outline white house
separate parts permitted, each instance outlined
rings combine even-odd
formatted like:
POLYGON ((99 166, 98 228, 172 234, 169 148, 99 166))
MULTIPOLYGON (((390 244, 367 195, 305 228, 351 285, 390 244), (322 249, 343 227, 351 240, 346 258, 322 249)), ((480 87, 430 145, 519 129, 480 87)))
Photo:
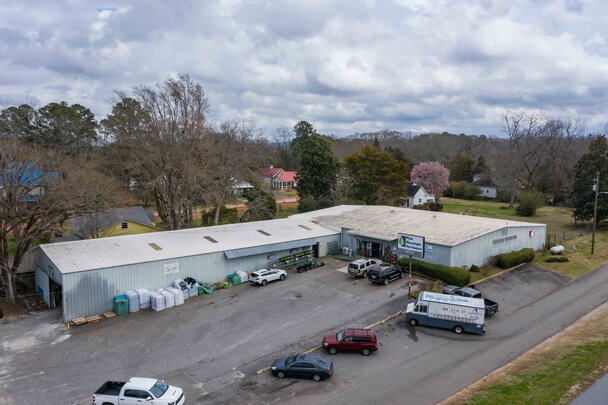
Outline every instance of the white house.
POLYGON ((407 198, 404 207, 411 208, 416 205, 420 205, 429 202, 435 202, 435 196, 427 192, 424 187, 413 182, 408 182, 407 189, 407 198))
POLYGON ((479 197, 490 199, 494 199, 497 198, 497 186, 494 182, 491 176, 480 174, 475 174, 473 180, 473 184, 480 189, 479 197))

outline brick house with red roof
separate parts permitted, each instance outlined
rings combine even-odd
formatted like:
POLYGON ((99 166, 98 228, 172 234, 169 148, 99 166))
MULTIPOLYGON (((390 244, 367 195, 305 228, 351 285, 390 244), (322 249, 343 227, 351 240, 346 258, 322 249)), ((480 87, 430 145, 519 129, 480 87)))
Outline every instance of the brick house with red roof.
POLYGON ((265 183, 269 184, 271 189, 291 189, 296 188, 297 184, 296 175, 297 177, 297 172, 293 171, 287 171, 281 168, 276 168, 271 166, 269 167, 264 167, 257 169, 260 176, 265 183))

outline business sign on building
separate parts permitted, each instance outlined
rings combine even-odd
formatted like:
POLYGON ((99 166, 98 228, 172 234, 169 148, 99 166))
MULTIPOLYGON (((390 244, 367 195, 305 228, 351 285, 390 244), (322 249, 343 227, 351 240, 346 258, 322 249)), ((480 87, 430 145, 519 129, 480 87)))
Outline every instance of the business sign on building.
POLYGON ((424 258, 425 254, 425 238, 420 236, 399 233, 398 236, 397 251, 402 254, 411 256, 416 257, 424 258))
POLYGON ((171 274, 175 274, 179 273, 179 262, 175 262, 175 263, 164 264, 164 274, 167 275, 171 274))

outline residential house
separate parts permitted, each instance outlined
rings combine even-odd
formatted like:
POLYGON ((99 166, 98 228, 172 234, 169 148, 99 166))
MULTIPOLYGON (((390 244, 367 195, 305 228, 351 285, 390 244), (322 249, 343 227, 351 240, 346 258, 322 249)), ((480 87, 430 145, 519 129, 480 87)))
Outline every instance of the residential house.
POLYGON ((154 225, 149 216, 141 205, 136 207, 117 208, 113 208, 98 212, 93 212, 72 217, 69 221, 72 230, 72 234, 63 240, 68 239, 86 239, 113 236, 115 236, 153 232, 160 231, 154 225))
POLYGON ((233 195, 236 197, 241 197, 248 190, 255 188, 251 183, 245 181, 241 181, 235 180, 235 181, 233 185, 233 195))
POLYGON ((497 186, 491 176, 482 174, 475 174, 473 180, 473 184, 480 189, 479 197, 490 199, 497 199, 497 186))
POLYGON ((269 167, 260 168, 258 172, 259 172, 260 176, 265 183, 269 184, 271 189, 292 189, 297 187, 297 172, 293 171, 287 171, 281 168, 275 168, 271 166, 269 167))
POLYGON ((435 196, 427 192, 423 185, 412 182, 408 182, 407 189, 407 198, 405 202, 404 207, 411 208, 416 205, 421 205, 427 202, 435 202, 435 196))

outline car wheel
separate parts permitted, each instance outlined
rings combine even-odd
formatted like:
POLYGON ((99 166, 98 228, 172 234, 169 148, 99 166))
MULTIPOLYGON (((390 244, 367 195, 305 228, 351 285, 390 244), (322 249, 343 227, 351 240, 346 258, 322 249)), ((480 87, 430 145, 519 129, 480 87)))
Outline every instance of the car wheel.
POLYGON ((385 286, 389 284, 389 281, 387 277, 384 281, 384 284, 385 286))
POLYGON ((405 278, 405 274, 404 272, 400 272, 399 277, 400 279, 404 279, 405 278))
POLYGON ((262 286, 266 286, 267 284, 267 280, 263 280, 261 283, 262 286))
POLYGON ((364 348, 361 350, 361 354, 365 356, 369 356, 371 352, 369 348, 364 348))
POLYGON ((321 381, 322 378, 321 377, 319 374, 315 374, 313 375, 313 379, 316 383, 317 382, 321 381))
POLYGON ((285 275, 281 275, 280 277, 280 281, 286 280, 285 279, 285 275))
POLYGON ((337 354, 338 350, 336 349, 338 348, 332 347, 329 348, 329 352, 332 356, 333 355, 337 354))
POLYGON ((364 278, 367 278, 367 271, 364 271, 362 274, 363 279, 364 278))
POLYGON ((285 373, 282 371, 278 371, 277 373, 277 377, 282 379, 283 378, 285 377, 285 373))
POLYGON ((454 327, 453 330, 456 334, 461 334, 463 332, 463 328, 459 325, 458 325, 454 327))
POLYGON ((418 325, 418 321, 415 319, 411 319, 410 318, 409 323, 412 326, 416 326, 418 325))

